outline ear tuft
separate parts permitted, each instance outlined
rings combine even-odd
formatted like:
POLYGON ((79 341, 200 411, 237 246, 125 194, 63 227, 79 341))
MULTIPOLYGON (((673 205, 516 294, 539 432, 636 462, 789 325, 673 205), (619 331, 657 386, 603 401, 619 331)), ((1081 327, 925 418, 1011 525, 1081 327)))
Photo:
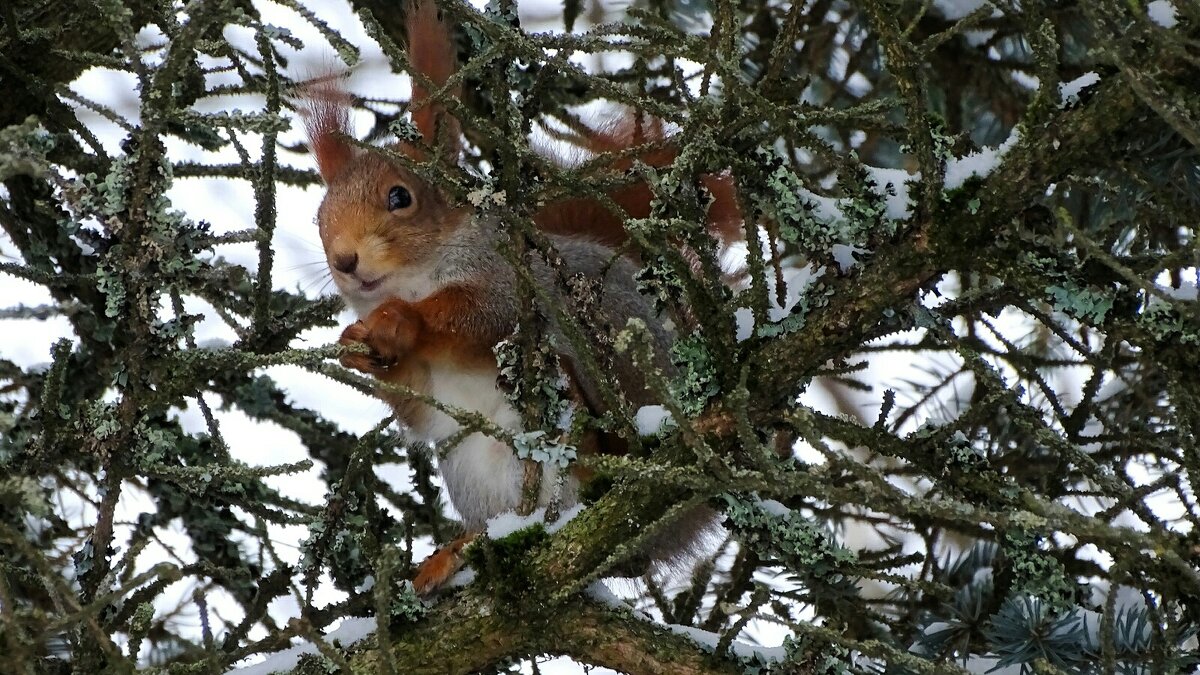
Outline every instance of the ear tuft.
POLYGON ((317 161, 320 174, 326 184, 330 183, 353 156, 353 148, 348 139, 351 135, 349 120, 352 97, 344 88, 344 76, 331 74, 315 78, 300 91, 302 103, 300 111, 303 118, 311 150, 317 161))

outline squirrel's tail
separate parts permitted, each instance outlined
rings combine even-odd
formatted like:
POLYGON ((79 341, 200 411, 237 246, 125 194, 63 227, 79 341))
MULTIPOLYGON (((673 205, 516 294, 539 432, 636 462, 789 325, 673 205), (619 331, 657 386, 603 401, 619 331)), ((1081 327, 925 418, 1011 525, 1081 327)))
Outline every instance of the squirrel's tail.
MULTIPOLYGON (((627 238, 623 223, 626 218, 644 218, 649 216, 653 194, 645 182, 640 181, 608 191, 607 196, 622 212, 615 212, 600 200, 588 197, 570 198, 546 204, 534 215, 534 221, 543 230, 557 234, 587 236, 610 246, 620 246, 627 238)), ((629 170, 636 161, 658 168, 669 166, 679 155, 661 120, 631 113, 614 122, 578 135, 572 142, 588 152, 598 155, 609 153, 616 155, 612 161, 600 164, 597 169, 609 173, 621 173, 629 170), (635 153, 625 152, 635 148, 645 148, 635 153)), ((699 180, 712 198, 707 211, 708 231, 726 244, 743 237, 743 221, 732 177, 727 173, 707 174, 699 180)))
MULTIPOLYGON (((459 122, 447 109, 445 102, 449 97, 460 98, 461 86, 453 88, 443 96, 436 96, 454 74, 457 55, 450 29, 438 14, 438 9, 433 0, 411 0, 406 9, 407 53, 411 65, 412 91, 409 105, 413 122, 427 145, 439 147, 445 156, 456 158, 461 150, 461 131, 459 122)), ((316 158, 321 176, 327 184, 338 174, 355 153, 351 143, 350 112, 354 99, 344 88, 344 75, 331 72, 314 78, 300 90, 301 109, 311 149, 316 158)), ((402 143, 399 148, 416 156, 423 154, 418 146, 402 143)))
POLYGON ((409 106, 414 124, 428 145, 437 146, 447 155, 456 157, 461 148, 461 130, 459 122, 446 107, 445 100, 461 98, 461 82, 441 96, 434 96, 449 82, 455 71, 458 57, 452 33, 446 22, 441 19, 434 0, 412 0, 407 9, 406 23, 407 39, 407 54, 411 65, 412 93, 409 106))
MULTIPOLYGON (((446 155, 455 156, 461 149, 461 126, 446 106, 446 100, 462 98, 461 80, 440 96, 435 96, 453 77, 458 61, 453 35, 448 24, 440 16, 434 0, 411 0, 407 12, 408 55, 413 81, 410 107, 414 124, 428 145, 437 145, 446 155)), ((607 195, 620 211, 615 212, 599 200, 585 197, 563 199, 544 205, 533 216, 540 229, 553 233, 589 237, 611 246, 618 246, 628 239, 622 223, 626 218, 648 218, 653 195, 644 181, 611 190, 607 195)), ((678 155, 661 121, 644 115, 629 114, 615 122, 581 135, 575 143, 593 154, 618 153, 645 145, 645 150, 632 155, 623 154, 599 167, 602 171, 620 173, 632 168, 635 159, 657 168, 670 165, 678 155)), ((742 237, 742 216, 731 175, 726 173, 703 176, 701 182, 712 198, 707 214, 709 231, 727 244, 742 237)))

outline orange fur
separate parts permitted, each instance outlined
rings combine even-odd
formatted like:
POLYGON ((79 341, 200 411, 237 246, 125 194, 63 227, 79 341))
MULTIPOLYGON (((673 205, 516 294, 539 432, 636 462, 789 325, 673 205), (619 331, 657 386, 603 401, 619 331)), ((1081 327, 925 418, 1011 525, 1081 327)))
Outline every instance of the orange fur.
MULTIPOLYGON (((457 54, 449 27, 438 15, 438 9, 433 0, 418 0, 408 7, 406 26, 408 40, 407 51, 412 68, 434 86, 440 88, 446 85, 456 69, 457 54)), ((413 123, 421 133, 426 143, 435 146, 442 142, 448 154, 457 154, 461 147, 461 132, 457 119, 447 111, 444 103, 432 99, 432 93, 417 76, 413 76, 410 109, 413 123)), ((447 93, 454 98, 461 98, 461 84, 447 93)))
MULTIPOLYGON (((624 220, 649 217, 653 194, 645 182, 636 183, 609 191, 608 196, 621 211, 616 213, 598 199, 584 197, 567 199, 546 204, 534 216, 534 222, 544 231, 570 236, 588 236, 604 244, 615 247, 624 243, 627 237, 624 227, 624 220)), ((677 149, 669 145, 671 139, 666 133, 660 120, 636 114, 631 114, 608 128, 592 130, 577 140, 582 147, 596 154, 618 153, 640 145, 653 146, 637 155, 617 157, 603 167, 607 172, 620 173, 630 170, 636 160, 655 168, 668 167, 678 156, 677 149)), ((701 183, 712 197, 707 213, 708 231, 727 244, 741 237, 742 217, 732 177, 726 174, 701 176, 701 183)))
POLYGON ((448 544, 438 549, 419 564, 416 575, 413 581, 414 590, 420 595, 425 595, 443 586, 463 565, 462 550, 477 537, 479 533, 467 533, 448 544))
POLYGON ((345 329, 340 341, 342 345, 364 344, 370 353, 349 353, 343 356, 343 365, 376 375, 385 380, 400 379, 403 371, 410 366, 409 361, 427 361, 448 357, 460 362, 466 357, 485 357, 488 363, 494 363, 492 348, 502 337, 482 329, 484 324, 472 322, 468 319, 478 311, 474 289, 451 285, 418 302, 409 302, 395 297, 383 302, 366 317, 345 329))
MULTIPOLYGON (((478 290, 451 285, 420 301, 411 303, 397 298, 390 299, 381 304, 365 318, 345 328, 339 342, 343 346, 365 345, 368 353, 347 352, 340 358, 343 365, 372 375, 385 382, 423 390, 427 383, 429 364, 435 361, 454 363, 464 369, 484 369, 494 367, 493 347, 503 336, 487 330, 485 323, 469 321, 477 312, 478 290)), ((384 397, 395 408, 398 416, 409 426, 419 426, 430 412, 426 405, 400 396, 384 393, 384 397)))

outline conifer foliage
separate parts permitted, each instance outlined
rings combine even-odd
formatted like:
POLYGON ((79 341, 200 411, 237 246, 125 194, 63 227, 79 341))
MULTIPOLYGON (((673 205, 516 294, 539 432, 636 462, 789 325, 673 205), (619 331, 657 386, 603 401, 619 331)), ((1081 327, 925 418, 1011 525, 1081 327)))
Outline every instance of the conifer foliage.
MULTIPOLYGON (((507 439, 528 463, 582 464, 593 477, 584 507, 471 545, 469 580, 431 599, 416 597, 408 580, 431 543, 454 538, 453 513, 442 505, 434 449, 411 444, 390 417, 370 418, 358 434, 272 376, 282 365, 327 381, 329 401, 375 384, 336 365, 340 347, 308 340, 345 324, 339 299, 279 282, 280 189, 319 182, 297 138, 296 93, 312 73, 294 64, 334 50, 349 69, 372 47, 394 72, 405 72, 403 2, 347 0, 368 37, 360 44, 325 20, 339 0, 282 0, 296 26, 271 24, 264 4, 240 0, 44 0, 0 8, 0 271, 18 292, 0 300, 0 647, 6 672, 222 672, 292 647, 265 667, 303 672, 514 672, 550 655, 634 673, 1188 673, 1200 666, 1200 313, 1196 230, 1200 207, 1200 7, 1186 0, 646 0, 623 12, 566 0, 550 16, 501 0, 481 8, 456 0, 435 0, 455 29, 465 98, 448 103, 469 143, 461 166, 415 166, 503 224, 506 256, 519 271, 554 253, 532 224, 534 205, 644 179, 654 195, 649 216, 626 222, 642 288, 674 328, 673 373, 649 376, 662 409, 618 407, 598 420, 578 412, 566 429, 547 321, 559 322, 583 362, 601 350, 628 350, 654 371, 645 326, 592 326, 587 279, 566 279, 561 307, 524 283, 523 320, 496 356, 529 428, 507 439), (614 156, 556 165, 533 151, 541 143, 578 141, 598 100, 653 115, 674 131, 675 163, 613 172, 614 156), (660 571, 628 583, 603 580, 637 567, 638 544, 699 503, 721 512, 725 529, 702 545, 692 574, 660 571), (246 229, 198 219, 167 194, 197 179, 226 179, 245 196, 246 229), (710 197, 703 176, 728 176, 745 219, 745 243, 722 250, 702 232, 710 197), (308 459, 263 466, 253 434, 221 424, 229 412, 296 436, 308 459), (106 69, 135 96, 124 109, 92 101, 70 85, 94 68, 106 69), (589 457, 576 443, 591 428, 625 436, 628 455, 589 457), (30 325, 58 321, 62 338, 37 347, 41 360, 16 357, 30 325), (319 474, 324 498, 288 491, 288 475, 319 474), (231 340, 198 340, 203 325, 223 325, 231 340)), ((358 118, 374 123, 367 140, 412 136, 402 91, 353 89, 358 118)))

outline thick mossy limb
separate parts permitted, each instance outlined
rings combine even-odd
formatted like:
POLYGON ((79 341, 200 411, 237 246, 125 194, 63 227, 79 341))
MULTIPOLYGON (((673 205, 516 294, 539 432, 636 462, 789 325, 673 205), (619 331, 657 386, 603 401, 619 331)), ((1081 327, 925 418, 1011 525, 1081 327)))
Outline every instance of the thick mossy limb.
MULTIPOLYGON (((417 675, 448 675, 472 673, 507 658, 551 654, 569 656, 581 662, 631 673, 676 673, 694 675, 743 672, 736 659, 718 658, 703 651, 691 640, 637 617, 627 610, 608 608, 583 599, 569 601, 540 616, 532 615, 516 616, 500 610, 495 601, 468 590, 440 602, 422 622, 392 629, 391 659, 397 671, 417 675)), ((380 673, 384 656, 372 648, 350 657, 354 673, 380 673)))

